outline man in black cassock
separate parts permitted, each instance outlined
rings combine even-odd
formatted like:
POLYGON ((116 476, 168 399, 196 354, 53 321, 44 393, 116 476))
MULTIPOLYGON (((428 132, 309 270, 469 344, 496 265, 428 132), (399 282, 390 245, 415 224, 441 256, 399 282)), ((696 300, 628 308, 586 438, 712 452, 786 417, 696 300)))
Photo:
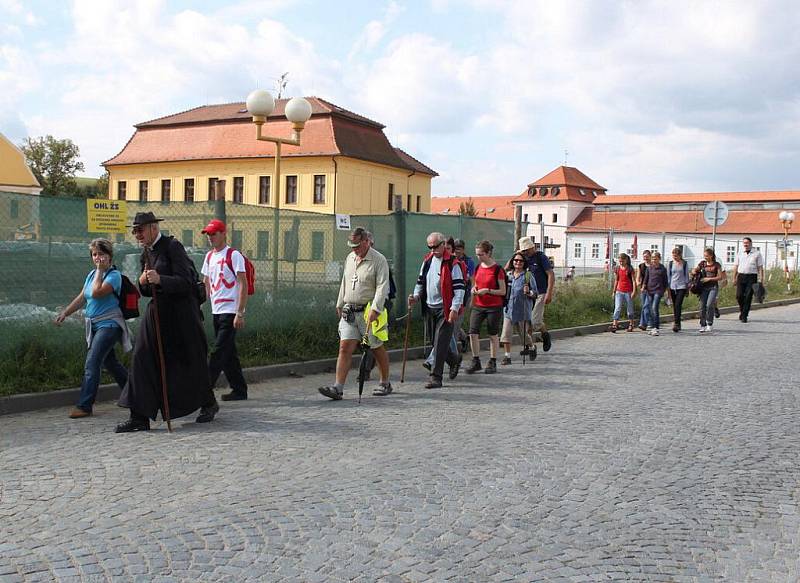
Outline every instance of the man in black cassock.
POLYGON ((132 231, 143 250, 140 261, 142 271, 138 283, 143 296, 151 297, 157 294, 157 302, 152 301, 147 306, 133 350, 128 380, 119 400, 119 405, 130 409, 130 418, 116 427, 116 433, 149 430, 151 419, 155 420, 163 405, 161 373, 155 323, 157 303, 164 357, 165 371, 170 418, 174 419, 188 415, 201 408, 197 422, 211 422, 219 408, 210 384, 207 366, 207 344, 197 297, 194 289, 195 283, 190 260, 182 244, 170 236, 164 236, 160 231, 158 223, 162 221, 151 212, 139 212, 134 218, 132 231))

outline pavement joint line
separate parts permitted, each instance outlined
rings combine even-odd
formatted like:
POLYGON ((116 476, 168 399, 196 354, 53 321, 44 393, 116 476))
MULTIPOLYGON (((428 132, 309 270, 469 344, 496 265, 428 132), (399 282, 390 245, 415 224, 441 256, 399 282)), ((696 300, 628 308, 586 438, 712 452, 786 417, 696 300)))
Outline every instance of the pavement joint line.
MULTIPOLYGON (((77 402, 80 392, 80 387, 42 392, 26 393, 0 397, 0 416, 70 406, 77 402)), ((248 383, 259 383, 269 380, 294 376, 305 376, 332 371, 336 364, 336 357, 321 359, 252 367, 242 370, 248 383)), ((607 332, 610 321, 602 323, 550 330, 553 340, 607 332)), ((95 403, 115 401, 119 395, 119 389, 115 383, 100 385, 95 403)), ((751 311, 772 308, 800 303, 800 298, 787 298, 752 305, 751 311)), ((416 360, 423 357, 423 347, 408 348, 408 360, 416 360)), ((395 363, 402 361, 402 349, 388 350, 390 362, 395 363)), ((720 314, 738 313, 738 306, 719 307, 720 314)), ((684 320, 699 319, 699 311, 692 311, 681 314, 684 320)), ((673 314, 662 314, 661 319, 662 323, 673 322, 673 314)), ((223 373, 215 389, 225 388, 227 384, 223 373)), ((352 368, 357 368, 360 362, 360 355, 354 355, 352 368)), ((481 339, 481 349, 488 348, 488 339, 481 339)))

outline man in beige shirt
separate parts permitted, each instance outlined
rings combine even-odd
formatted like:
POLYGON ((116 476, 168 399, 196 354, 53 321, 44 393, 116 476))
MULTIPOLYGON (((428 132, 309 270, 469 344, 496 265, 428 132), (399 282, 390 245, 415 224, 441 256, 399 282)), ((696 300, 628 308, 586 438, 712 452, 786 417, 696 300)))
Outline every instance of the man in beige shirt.
POLYGON ((318 389, 321 394, 333 400, 341 400, 348 373, 351 367, 352 354, 366 333, 379 368, 381 379, 379 385, 372 393, 376 396, 387 396, 393 391, 389 378, 389 361, 387 352, 382 341, 373 334, 372 324, 384 310, 384 304, 389 291, 389 267, 386 258, 371 246, 368 233, 363 227, 357 227, 351 233, 347 242, 352 251, 345 260, 344 271, 336 306, 339 323, 338 330, 340 338, 339 352, 337 359, 335 383, 318 389), (366 318, 364 312, 369 302, 370 308, 366 318))

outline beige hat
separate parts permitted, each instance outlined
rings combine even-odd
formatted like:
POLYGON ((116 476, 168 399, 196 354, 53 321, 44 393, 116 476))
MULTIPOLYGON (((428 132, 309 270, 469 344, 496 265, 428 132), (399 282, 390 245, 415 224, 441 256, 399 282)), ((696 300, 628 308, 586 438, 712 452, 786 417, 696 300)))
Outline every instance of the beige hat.
POLYGON ((536 247, 530 236, 526 236, 519 239, 519 250, 524 251, 536 247))

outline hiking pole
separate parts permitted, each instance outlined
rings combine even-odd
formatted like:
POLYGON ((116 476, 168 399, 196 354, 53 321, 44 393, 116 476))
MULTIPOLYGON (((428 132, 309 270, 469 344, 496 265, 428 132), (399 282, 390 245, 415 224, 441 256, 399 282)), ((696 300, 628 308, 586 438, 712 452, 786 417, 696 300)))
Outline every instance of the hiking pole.
MULTIPOLYGON (((169 410, 164 353, 160 325, 160 319, 158 310, 157 293, 155 285, 151 284, 153 312, 154 325, 156 334, 156 340, 160 366, 160 373, 162 389, 162 417, 166 422, 169 432, 172 432, 171 420, 169 410)), ((149 270, 149 252, 145 262, 145 270, 149 270)))
POLYGON ((408 349, 409 337, 411 318, 411 312, 410 308, 407 314, 407 319, 405 329, 404 343, 403 350, 403 356, 401 373, 400 382, 403 383, 404 382, 404 378, 407 359, 407 353, 408 349))
POLYGON ((526 363, 525 358, 527 354, 528 348, 527 341, 526 326, 526 322, 527 321, 523 320, 523 338, 522 336, 523 348, 522 354, 523 360, 523 367, 526 363))

